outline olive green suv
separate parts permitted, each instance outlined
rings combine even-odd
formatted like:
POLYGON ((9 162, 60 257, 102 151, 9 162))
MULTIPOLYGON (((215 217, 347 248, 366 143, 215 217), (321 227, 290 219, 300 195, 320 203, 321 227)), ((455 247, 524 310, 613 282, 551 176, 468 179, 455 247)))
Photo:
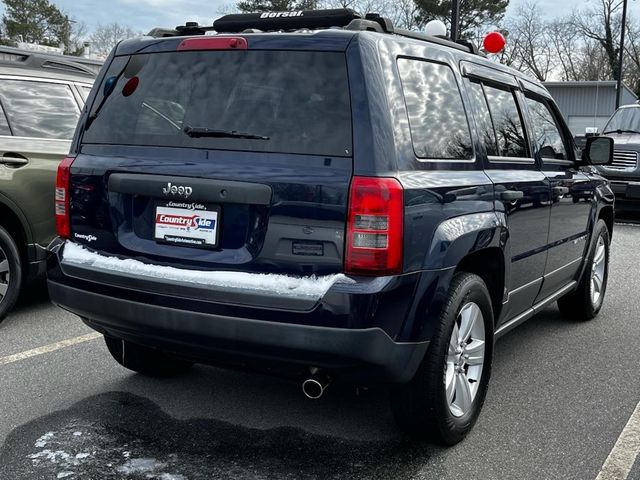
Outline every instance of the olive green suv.
POLYGON ((53 207, 57 165, 68 152, 80 113, 96 75, 97 63, 83 59, 78 60, 60 55, 48 55, 10 48, 2 47, 0 51, 0 322, 14 305, 25 280, 43 275, 45 271, 45 248, 55 235, 55 224, 53 207))

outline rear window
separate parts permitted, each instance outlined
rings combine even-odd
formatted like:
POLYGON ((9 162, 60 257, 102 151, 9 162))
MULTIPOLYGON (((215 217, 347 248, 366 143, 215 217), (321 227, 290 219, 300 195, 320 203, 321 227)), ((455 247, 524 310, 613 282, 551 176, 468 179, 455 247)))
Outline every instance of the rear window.
POLYGON ((351 156, 352 146, 351 110, 345 54, 329 52, 255 51, 198 51, 147 54, 115 58, 93 103, 91 113, 94 118, 84 135, 83 143, 181 147, 337 156, 351 156), (109 82, 116 84, 109 95, 109 82), (257 138, 240 138, 245 135, 257 138))

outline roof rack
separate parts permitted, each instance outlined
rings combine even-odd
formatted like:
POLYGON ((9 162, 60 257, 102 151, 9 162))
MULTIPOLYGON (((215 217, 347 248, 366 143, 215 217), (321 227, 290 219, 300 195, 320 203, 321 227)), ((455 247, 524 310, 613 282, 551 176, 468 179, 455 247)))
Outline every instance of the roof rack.
POLYGON ((65 55, 51 54, 26 50, 10 47, 0 46, 0 66, 8 66, 29 69, 49 69, 61 72, 94 77, 97 75, 99 68, 102 64, 100 61, 73 57, 65 55))
POLYGON ((226 15, 216 20, 212 26, 201 26, 194 22, 189 22, 173 29, 154 28, 148 35, 156 38, 189 35, 203 35, 212 33, 237 33, 292 32, 297 31, 341 28, 346 30, 359 31, 373 31, 381 33, 393 34, 412 39, 426 41, 454 48, 471 53, 478 54, 478 48, 466 41, 455 42, 445 37, 438 37, 416 32, 395 28, 391 20, 376 13, 370 13, 363 16, 351 9, 328 9, 326 10, 306 10, 226 15))

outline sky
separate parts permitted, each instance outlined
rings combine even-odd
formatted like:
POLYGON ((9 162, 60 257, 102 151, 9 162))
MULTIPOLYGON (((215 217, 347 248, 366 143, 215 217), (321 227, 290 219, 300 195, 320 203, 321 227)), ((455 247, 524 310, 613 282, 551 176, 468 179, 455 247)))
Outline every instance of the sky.
MULTIPOLYGON (((79 0, 50 0, 59 8, 69 15, 71 19, 85 22, 91 31, 98 24, 117 22, 129 26, 135 31, 147 32, 155 26, 174 27, 189 21, 196 21, 204 25, 211 25, 213 20, 236 2, 231 0, 79 0)), ((587 0, 534 0, 549 19, 558 16, 570 13, 573 9, 585 6, 587 0)), ((640 0, 629 0, 629 14, 640 18, 640 0)), ((530 0, 511 0, 509 10, 513 10, 530 0)))

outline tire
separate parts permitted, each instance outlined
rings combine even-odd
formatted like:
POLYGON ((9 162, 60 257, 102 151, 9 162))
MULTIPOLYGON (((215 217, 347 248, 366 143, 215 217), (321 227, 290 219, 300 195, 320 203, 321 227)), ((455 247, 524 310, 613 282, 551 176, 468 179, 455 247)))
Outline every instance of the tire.
POLYGON ((181 374, 189 370, 194 364, 171 356, 159 350, 146 347, 105 335, 104 338, 108 349, 112 356, 119 364, 128 369, 147 376, 158 377, 168 377, 181 374))
POLYGON ((0 227, 0 323, 14 307, 19 295, 23 279, 23 273, 19 250, 13 239, 6 230, 0 227))
POLYGON ((493 351, 493 312, 489 292, 483 280, 475 274, 459 273, 454 277, 443 309, 425 357, 414 378, 407 384, 396 387, 391 393, 391 406, 396 420, 400 427, 413 437, 444 445, 453 445, 463 440, 475 424, 485 399, 491 372, 491 363, 493 351), (462 335, 459 327, 473 315, 475 319, 468 344, 462 351, 472 355, 476 353, 476 361, 466 365, 469 359, 461 360, 459 339, 462 335), (447 386, 456 386, 452 389, 447 394, 447 386), (479 356, 482 361, 477 369, 479 356), (460 395, 462 391, 469 395, 460 395))
POLYGON ((610 234, 608 228, 603 220, 598 220, 594 232, 594 241, 587 258, 587 266, 584 271, 577 287, 574 291, 560 298, 557 303, 561 313, 567 318, 578 321, 589 321, 597 316, 603 304, 607 286, 609 266, 610 242, 610 234), (599 290, 596 295, 594 290, 599 290))

